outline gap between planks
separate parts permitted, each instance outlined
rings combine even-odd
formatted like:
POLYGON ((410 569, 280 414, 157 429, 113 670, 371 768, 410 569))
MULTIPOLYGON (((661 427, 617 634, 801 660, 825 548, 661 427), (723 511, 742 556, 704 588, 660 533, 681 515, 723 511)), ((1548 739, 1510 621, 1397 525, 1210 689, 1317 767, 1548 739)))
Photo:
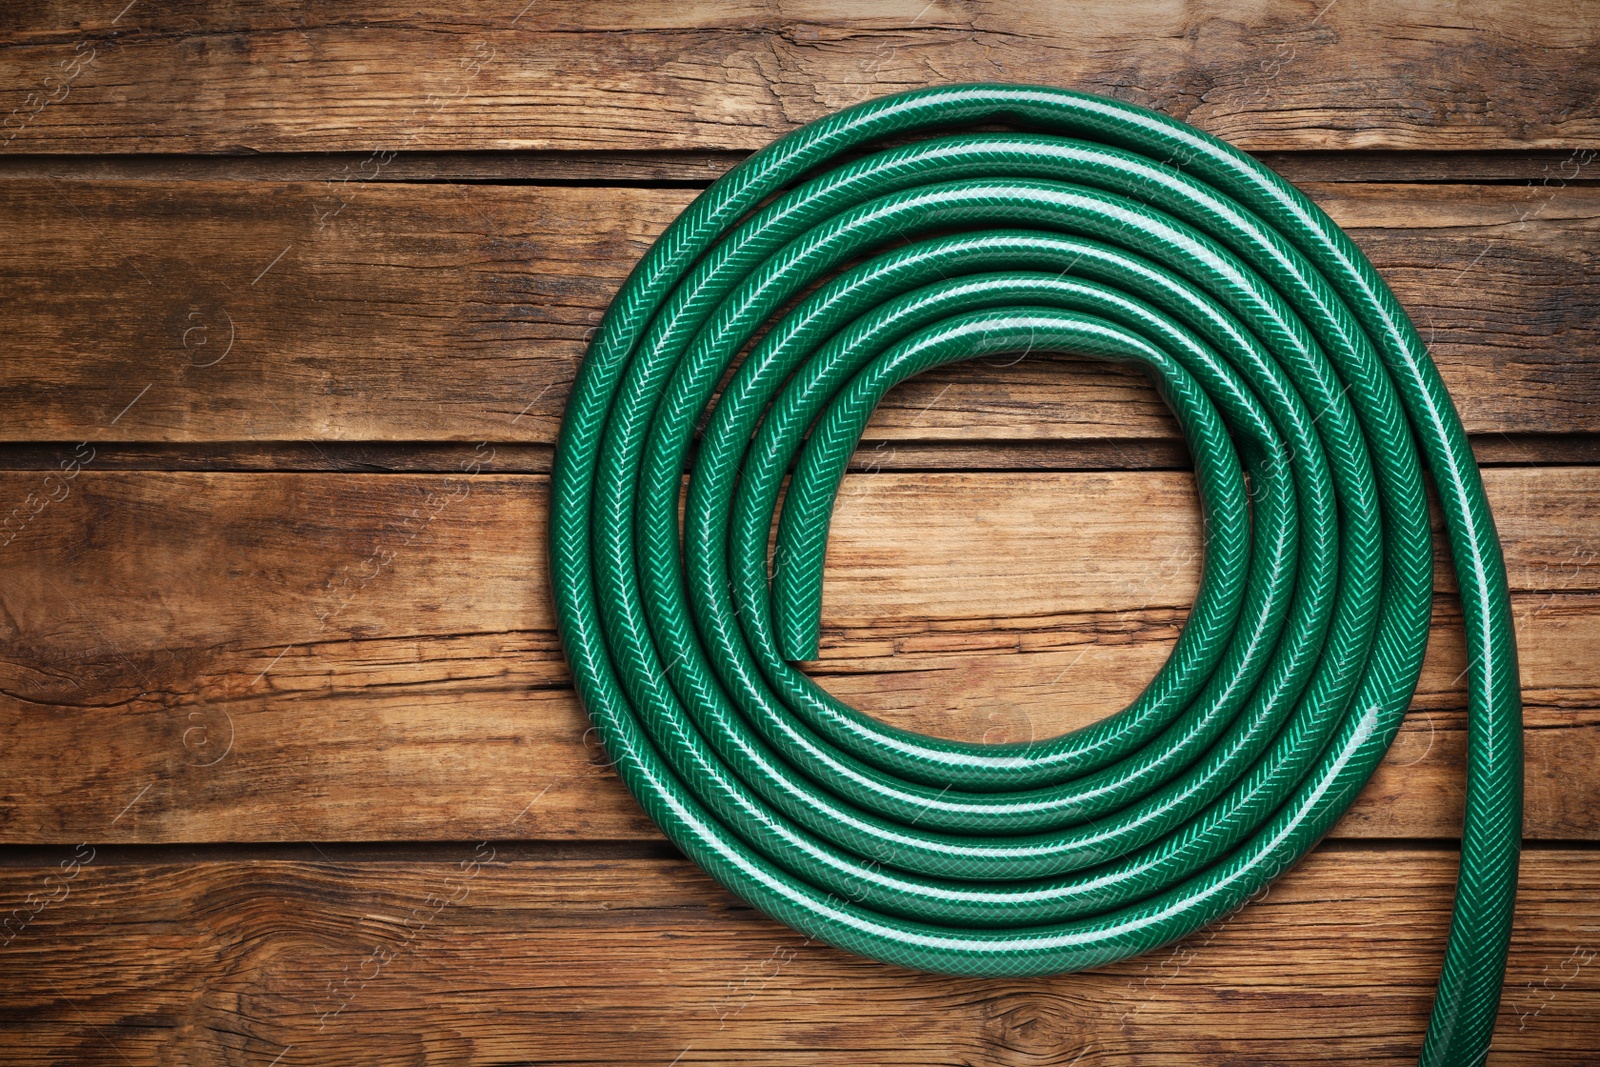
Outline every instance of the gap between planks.
MULTIPOLYGON (((390 863, 453 863, 460 858, 463 840, 365 841, 205 842, 174 844, 101 843, 90 839, 96 850, 96 866, 158 866, 181 864, 257 862, 322 863, 346 865, 390 863)), ((561 841, 511 837, 487 837, 499 857, 509 862, 537 862, 686 859, 679 850, 668 841, 602 839, 561 841)), ((1458 853, 1460 838, 1327 838, 1315 845, 1317 853, 1379 854, 1399 852, 1458 853)), ((54 866, 73 844, 0 844, 0 868, 25 869, 54 866)), ((1522 844, 1522 853, 1600 853, 1600 841, 1576 840, 1528 840, 1522 844)))
MULTIPOLYGON (((494 184, 706 186, 751 154, 742 150, 624 151, 503 151, 395 152, 393 160, 369 178, 371 152, 219 154, 17 154, 0 157, 0 181, 50 178, 63 180, 256 181, 268 182, 338 180, 346 177, 380 184, 469 182, 494 184)), ((1294 182, 1368 182, 1585 185, 1600 181, 1580 163, 1592 153, 1561 150, 1422 151, 1305 151, 1250 153, 1279 174, 1294 182)))
MULTIPOLYGON (((334 441, 226 442, 182 443, 96 443, 96 470, 168 472, 187 471, 274 473, 457 473, 474 454, 475 443, 334 441)), ((849 470, 870 473, 905 471, 946 472, 1192 470, 1189 454, 1181 440, 1114 438, 1025 441, 862 440, 852 458, 849 470)), ((1479 465, 1488 468, 1600 465, 1600 434, 1492 434, 1468 435, 1479 465)), ((75 446, 69 442, 0 442, 0 471, 54 471, 75 446)), ((541 443, 495 441, 494 473, 550 473, 554 447, 541 443)))

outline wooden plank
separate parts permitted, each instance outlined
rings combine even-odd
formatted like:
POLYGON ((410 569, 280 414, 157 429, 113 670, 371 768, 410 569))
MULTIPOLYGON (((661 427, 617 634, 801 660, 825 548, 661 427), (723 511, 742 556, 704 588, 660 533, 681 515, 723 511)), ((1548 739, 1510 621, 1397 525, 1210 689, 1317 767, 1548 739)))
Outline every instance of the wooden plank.
MULTIPOLYGON (((0 615, 7 639, 0 665, 0 741, 8 755, 0 834, 8 843, 463 839, 493 835, 502 811, 533 805, 517 832, 535 838, 655 838, 609 770, 567 685, 546 588, 545 478, 532 476, 125 473, 89 469, 16 531, 0 569, 0 615)), ((816 669, 830 688, 872 713, 914 729, 991 740, 1057 734, 1122 705, 1153 674, 1180 627, 1199 573, 1199 531, 1188 475, 1178 471, 1091 474, 851 474, 835 516, 825 599, 825 647, 816 669)), ((1530 468, 1486 472, 1516 594, 1529 725, 1528 836, 1591 840, 1600 836, 1600 785, 1590 771, 1600 757, 1600 694, 1591 668, 1600 647, 1600 468, 1530 468)), ((1445 597, 1414 713, 1387 765, 1337 832, 1360 837, 1449 837, 1460 823, 1465 658, 1454 611, 1445 597)), ((5 500, 48 491, 37 472, 0 474, 5 500)))
MULTIPOLYGON (((1307 1062, 1368 1065, 1415 1063, 1448 925, 1456 861, 1450 851, 1321 849, 1241 910, 1175 946, 1082 974, 1033 979, 957 979, 883 966, 813 942, 752 912, 679 858, 552 856, 484 842, 406 860, 354 860, 336 847, 305 858, 144 861, 85 845, 37 863, 0 869, 0 899, 29 919, 4 948, 8 977, 0 1043, 13 1063, 58 1058, 87 1066, 222 1062, 260 1064, 576 1064, 1072 1064, 1095 1067, 1307 1062)), ((1600 1040, 1595 894, 1600 891, 1600 856, 1590 850, 1525 853, 1516 923, 1490 1067, 1587 1065, 1600 1040)))
POLYGON ((872 3, 634 5, 618 0, 533 12, 516 3, 487 7, 369 3, 354 11, 255 3, 217 9, 101 4, 92 11, 54 0, 7 24, 3 39, 11 71, 0 100, 14 150, 32 152, 212 152, 367 150, 386 150, 755 148, 802 122, 869 97, 920 86, 968 81, 1030 81, 1071 86, 1163 109, 1252 150, 1359 148, 1458 149, 1598 146, 1596 15, 1581 4, 1493 4, 1473 13, 1441 0, 1395 6, 1379 0, 1239 6, 1222 0, 1109 2, 1071 7, 1010 0, 973 9, 949 0, 878 0, 872 3))
MULTIPOLYGON (((0 271, 7 302, 9 359, 0 364, 6 440, 151 442, 424 441, 551 443, 583 345, 628 269, 695 192, 689 189, 224 182, 0 182, 0 229, 9 251, 0 271)), ((1382 269, 1426 336, 1472 433, 1600 432, 1600 188, 1335 184, 1308 187, 1382 269)), ((1143 377, 1076 360, 1034 358, 1012 366, 976 364, 932 372, 891 392, 868 435, 887 440, 1171 439, 1176 428, 1143 377)))

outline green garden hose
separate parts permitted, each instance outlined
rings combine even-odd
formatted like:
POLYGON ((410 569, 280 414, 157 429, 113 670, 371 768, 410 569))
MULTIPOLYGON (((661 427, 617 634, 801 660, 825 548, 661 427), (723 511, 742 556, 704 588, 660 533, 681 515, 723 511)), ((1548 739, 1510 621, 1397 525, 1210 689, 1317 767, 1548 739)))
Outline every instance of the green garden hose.
POLYGON ((888 963, 953 974, 1019 977, 1077 970, 1119 960, 1183 937, 1225 914, 1299 859, 1344 812, 1392 742, 1416 684, 1430 624, 1432 553, 1423 460, 1438 489, 1460 588, 1469 651, 1470 721, 1466 812, 1454 919, 1421 1063, 1479 1064, 1493 1032, 1510 932, 1521 830, 1521 706, 1505 568, 1473 455, 1438 372, 1397 301, 1349 237, 1294 187, 1226 143, 1157 112, 1081 93, 1029 86, 965 85, 908 92, 855 106, 798 129, 737 166, 689 205, 632 272, 593 339, 568 406, 556 459, 551 510, 553 587, 574 682, 622 779, 673 843, 744 901, 805 934, 888 963), (1206 556, 1199 595, 1171 657, 1137 701, 1107 720, 1050 740, 991 745, 935 739, 885 725, 835 699, 792 664, 816 656, 826 535, 840 479, 874 405, 895 383, 940 364, 1026 350, 1136 363, 1151 375, 1188 437, 1205 518, 1206 556))

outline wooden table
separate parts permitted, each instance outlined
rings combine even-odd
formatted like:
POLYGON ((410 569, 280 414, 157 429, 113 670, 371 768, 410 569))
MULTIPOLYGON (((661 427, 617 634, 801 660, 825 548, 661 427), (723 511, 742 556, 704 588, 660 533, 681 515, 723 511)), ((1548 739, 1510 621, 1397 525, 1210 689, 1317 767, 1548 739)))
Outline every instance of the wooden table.
MULTIPOLYGON (((910 974, 808 942, 727 895, 665 845, 609 770, 567 681, 546 588, 545 509, 552 440, 584 342, 624 274, 675 213, 730 164, 794 125, 883 91, 964 80, 1048 81, 1156 106, 1232 140, 1300 183, 1365 247, 1428 338, 1484 462, 1514 588, 1527 708, 1527 843, 1512 956, 1491 1064, 1600 1063, 1600 576, 1600 8, 1565 2, 1089 2, 473 5, 89 2, 10 9, 0 30, 0 240, 4 285, 0 708, 5 782, 0 802, 0 1062, 147 1064, 1402 1064, 1416 1056, 1446 933, 1461 815, 1465 657, 1445 558, 1430 655, 1412 713, 1386 764, 1327 841, 1255 903, 1186 942, 1097 972, 1023 982, 910 974)), ((829 688, 890 721, 952 736, 998 740, 1051 734, 1101 717, 1139 691, 1174 641, 1199 575, 1197 505, 1175 427, 1144 380, 1070 359, 935 372, 892 393, 868 433, 833 524, 820 672, 829 688)))

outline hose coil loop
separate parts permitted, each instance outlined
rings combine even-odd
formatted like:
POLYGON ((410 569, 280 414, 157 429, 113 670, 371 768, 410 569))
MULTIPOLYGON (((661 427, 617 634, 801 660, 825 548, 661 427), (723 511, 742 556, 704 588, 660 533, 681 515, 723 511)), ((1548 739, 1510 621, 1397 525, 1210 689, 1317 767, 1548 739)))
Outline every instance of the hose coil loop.
POLYGON ((1432 548, 1423 464, 1437 484, 1460 587, 1470 659, 1468 799, 1454 917, 1422 1064, 1479 1064, 1489 1046, 1506 961, 1521 831, 1521 711, 1509 598, 1493 522, 1463 429, 1431 359, 1395 298, 1348 236, 1294 187, 1226 143, 1159 113, 1086 94, 1041 87, 967 84, 867 101, 801 128, 743 162, 697 198, 655 243, 616 296, 590 347, 567 408, 552 481, 552 572, 561 631, 578 690, 622 779, 669 839, 731 891, 795 930, 885 962, 946 973, 1018 977, 1092 968, 1184 937, 1236 907, 1304 854, 1344 812, 1392 742, 1418 679, 1432 607, 1432 548), (1201 590, 1171 657, 1138 699, 1111 718, 1056 738, 997 746, 936 739, 887 726, 834 699, 793 664, 816 656, 826 532, 841 476, 876 402, 897 383, 938 364, 1020 351, 1066 353, 1141 365, 1177 416, 1193 456, 1206 527, 1201 590))

